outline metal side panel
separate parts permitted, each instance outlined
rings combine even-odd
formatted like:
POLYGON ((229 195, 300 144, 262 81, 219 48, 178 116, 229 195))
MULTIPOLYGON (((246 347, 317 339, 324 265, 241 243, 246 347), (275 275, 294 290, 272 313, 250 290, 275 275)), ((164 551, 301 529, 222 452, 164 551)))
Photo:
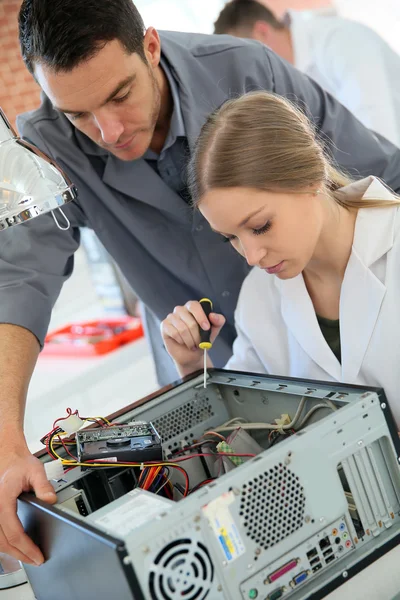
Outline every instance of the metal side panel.
POLYGON ((46 560, 39 568, 28 565, 24 565, 29 581, 38 600, 53 600, 57 598, 64 600, 76 600, 82 598, 86 600, 95 600, 110 598, 118 598, 118 600, 147 600, 142 592, 132 565, 126 562, 127 552, 124 542, 98 531, 79 519, 48 506, 33 497, 25 496, 25 500, 19 501, 19 516, 27 533, 42 550, 46 560))

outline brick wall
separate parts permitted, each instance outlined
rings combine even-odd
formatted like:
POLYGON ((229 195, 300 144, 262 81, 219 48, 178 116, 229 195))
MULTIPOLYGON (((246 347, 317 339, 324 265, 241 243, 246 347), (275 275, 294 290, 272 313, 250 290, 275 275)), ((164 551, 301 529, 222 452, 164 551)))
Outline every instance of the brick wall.
POLYGON ((18 36, 17 16, 22 0, 0 0, 0 106, 5 112, 11 123, 15 126, 15 118, 17 114, 36 108, 40 103, 40 95, 39 88, 25 66, 21 57, 18 36))

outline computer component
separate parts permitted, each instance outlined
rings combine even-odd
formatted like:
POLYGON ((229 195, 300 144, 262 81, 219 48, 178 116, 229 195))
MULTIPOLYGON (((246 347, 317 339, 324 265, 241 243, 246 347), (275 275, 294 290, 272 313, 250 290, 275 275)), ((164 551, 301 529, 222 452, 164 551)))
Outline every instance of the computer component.
MULTIPOLYGON (((123 422, 138 419, 153 423, 161 438, 165 455, 178 455, 182 447, 203 443, 205 432, 226 433, 225 439, 238 425, 254 438, 263 451, 239 464, 204 485, 196 479, 205 475, 201 468, 192 468, 189 495, 173 502, 153 496, 160 506, 140 509, 140 519, 135 519, 142 490, 132 490, 85 516, 64 511, 57 505, 47 506, 27 493, 19 503, 19 514, 27 531, 50 559, 38 569, 26 566, 28 576, 38 599, 51 600, 56 596, 69 600, 84 595, 86 600, 96 600, 100 597, 116 597, 120 600, 230 600, 264 599, 314 600, 321 598, 400 542, 400 448, 396 428, 383 389, 256 375, 210 369, 207 389, 202 388, 202 375, 196 375, 181 384, 163 391, 112 416, 123 422), (112 592, 101 572, 105 595, 101 596, 98 586, 91 586, 95 564, 104 569, 118 592, 112 592), (58 541, 72 539, 75 531, 80 543, 71 545, 69 570, 74 573, 74 587, 65 572, 65 544, 58 541), (264 425, 279 420, 279 444, 264 425)), ((89 479, 93 472, 75 469, 67 473, 57 492, 89 479)), ((207 455, 205 446, 201 445, 202 455, 207 455)))
POLYGON ((76 469, 65 474, 62 479, 51 482, 57 494, 58 501, 57 505, 64 509, 74 510, 74 506, 72 500, 75 501, 75 494, 79 500, 81 493, 85 508, 79 509, 81 505, 79 501, 78 512, 83 515, 85 509, 88 514, 99 509, 113 501, 123 496, 137 487, 136 469, 127 467, 114 468, 103 468, 90 470, 76 469))
POLYGON ((157 461, 162 459, 162 447, 160 437, 152 424, 144 422, 137 422, 128 424, 108 427, 103 429, 81 430, 76 433, 76 440, 78 456, 80 462, 96 461, 96 459, 112 461, 131 462, 157 461))
POLYGON ((86 517, 91 511, 91 509, 87 499, 84 491, 77 489, 72 485, 59 491, 58 496, 57 495, 58 500, 57 504, 59 508, 68 510, 86 517))

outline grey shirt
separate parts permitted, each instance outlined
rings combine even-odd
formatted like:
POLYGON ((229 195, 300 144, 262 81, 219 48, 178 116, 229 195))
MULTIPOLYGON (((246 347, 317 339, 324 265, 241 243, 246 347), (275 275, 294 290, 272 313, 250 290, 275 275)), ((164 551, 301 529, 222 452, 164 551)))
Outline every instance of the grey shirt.
MULTIPOLYGON (((79 190, 79 200, 66 208, 66 213, 72 224, 69 232, 56 229, 51 215, 46 215, 0 233, 0 321, 17 324, 31 330, 42 344, 48 326, 51 310, 63 283, 72 271, 74 253, 79 244, 79 227, 86 225, 93 228, 132 286, 157 320, 161 320, 178 304, 205 296, 213 298, 215 309, 226 316, 227 322, 210 355, 217 366, 223 366, 229 357, 235 336, 234 313, 241 284, 249 269, 245 261, 211 229, 198 211, 193 211, 144 159, 124 163, 95 144, 52 107, 44 96, 41 108, 18 118, 20 133, 53 157, 68 174, 79 190)), ((162 53, 176 82, 189 151, 193 145, 208 114, 227 99, 251 90, 266 89, 293 99, 305 108, 340 164, 355 174, 380 176, 396 191, 400 188, 399 150, 382 138, 368 131, 343 107, 316 84, 290 66, 261 44, 226 36, 210 36, 161 31, 162 53)), ((153 334, 152 344, 161 346, 161 337, 153 334)))
POLYGON ((173 112, 171 118, 170 129, 163 148, 159 155, 150 149, 148 149, 143 158, 160 176, 168 186, 188 200, 186 179, 186 167, 189 156, 189 150, 179 98, 179 92, 177 84, 171 73, 170 68, 165 59, 161 58, 160 63, 168 81, 173 101, 173 112))

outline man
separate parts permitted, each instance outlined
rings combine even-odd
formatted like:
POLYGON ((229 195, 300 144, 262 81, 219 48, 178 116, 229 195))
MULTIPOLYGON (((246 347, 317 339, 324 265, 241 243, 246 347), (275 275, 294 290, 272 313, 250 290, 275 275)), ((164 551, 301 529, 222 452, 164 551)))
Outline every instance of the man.
POLYGON ((367 127, 376 131, 397 145, 400 145, 400 58, 379 35, 364 25, 336 16, 331 8, 312 11, 289 11, 281 22, 268 8, 256 0, 233 0, 225 5, 214 25, 216 34, 228 33, 237 36, 257 40, 265 44, 286 60, 315 80, 325 89, 333 95, 367 127))
POLYGON ((22 431, 24 406, 28 384, 48 325, 51 310, 64 280, 72 273, 73 255, 79 244, 79 226, 91 226, 156 319, 161 320, 177 305, 202 296, 212 297, 216 311, 225 314, 228 323, 212 357, 221 366, 230 355, 235 332, 233 316, 241 283, 249 270, 243 260, 209 228, 199 212, 191 211, 183 167, 208 113, 229 98, 260 87, 295 99, 305 108, 327 141, 331 139, 337 160, 345 168, 364 174, 372 173, 385 179, 394 189, 400 189, 399 150, 382 138, 371 134, 351 114, 325 92, 261 44, 237 39, 178 33, 157 33, 151 26, 145 33, 143 23, 131 0, 23 0, 20 15, 20 38, 24 60, 44 92, 42 108, 18 119, 22 135, 53 156, 79 188, 79 201, 65 209, 72 228, 61 232, 48 214, 2 233, 0 237, 0 415, 0 550, 27 562, 40 563, 44 557, 24 533, 15 513, 16 498, 22 490, 33 488, 38 497, 50 502, 56 499, 39 461, 29 454, 22 431))

